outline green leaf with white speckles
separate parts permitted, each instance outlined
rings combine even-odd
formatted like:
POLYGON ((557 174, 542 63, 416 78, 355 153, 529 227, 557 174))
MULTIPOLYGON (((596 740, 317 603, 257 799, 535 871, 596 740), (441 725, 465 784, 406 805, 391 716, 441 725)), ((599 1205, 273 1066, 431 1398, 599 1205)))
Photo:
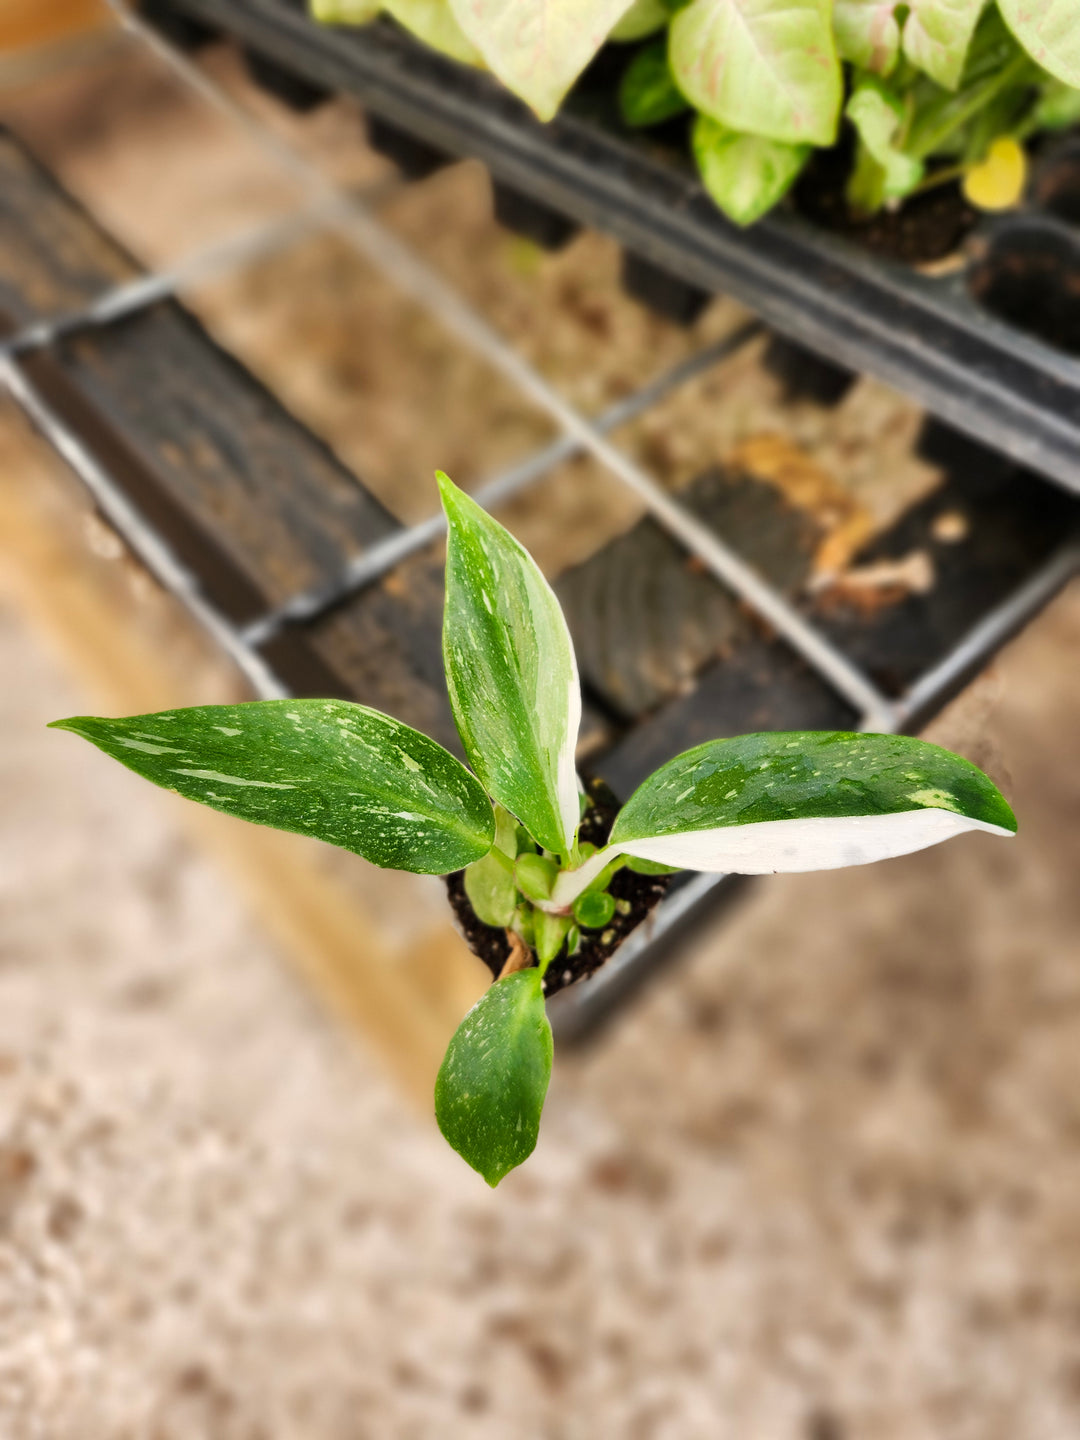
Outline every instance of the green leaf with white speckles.
POLYGON ((534 1151, 552 1066, 553 1040, 546 1014, 539 969, 529 967, 494 983, 466 1016, 451 1040, 435 1083, 435 1108, 439 1127, 449 1144, 493 1187, 534 1151))
POLYGON ((444 874, 467 865, 489 852, 495 835, 494 811, 480 784, 458 760, 428 737, 377 711, 341 700, 274 700, 227 706, 198 707, 116 719, 79 717, 53 722, 53 728, 71 730, 157 785, 236 817, 317 838, 360 855, 378 866, 421 873, 444 874))
POLYGON ((869 862, 914 851, 971 828, 1009 836, 1017 827, 1011 810, 992 782, 971 763, 936 746, 910 737, 839 732, 780 733, 715 740, 679 755, 643 782, 617 817, 610 839, 610 849, 694 870, 747 873, 825 869, 869 862))
POLYGON ((467 756, 491 796, 518 818, 543 849, 568 855, 580 816, 574 756, 581 713, 580 687, 572 643, 558 600, 532 558, 504 528, 440 473, 439 482, 449 527, 443 653, 452 710, 467 756))
POLYGON ((568 904, 584 889, 596 868, 620 853, 702 872, 750 874, 818 870, 867 863, 916 851, 972 828, 1007 837, 1017 830, 1013 813, 991 780, 971 763, 936 746, 910 737, 840 732, 775 732, 711 741, 677 756, 645 780, 618 815, 606 847, 577 870, 560 875, 552 898, 568 904))

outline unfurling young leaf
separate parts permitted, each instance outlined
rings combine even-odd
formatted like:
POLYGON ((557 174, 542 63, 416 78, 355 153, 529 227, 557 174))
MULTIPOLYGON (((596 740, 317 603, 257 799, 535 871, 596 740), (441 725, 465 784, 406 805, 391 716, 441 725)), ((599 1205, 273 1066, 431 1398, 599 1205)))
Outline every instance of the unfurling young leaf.
POLYGON ((360 855, 381 867, 441 875, 469 864, 489 852, 496 830, 491 804, 476 778, 437 742, 379 712, 341 700, 274 700, 227 706, 207 706, 115 719, 80 717, 54 722, 54 728, 71 730, 155 784, 233 816, 314 837, 360 855))
POLYGON ((535 562, 512 536, 441 473, 439 482, 449 527, 443 650, 451 707, 467 756, 489 794, 522 822, 539 845, 555 854, 569 856, 580 816, 574 755, 581 713, 580 687, 572 643, 559 603, 535 562))
POLYGON ((611 30, 628 9, 630 0, 450 0, 454 14, 466 36, 483 56, 488 66, 510 90, 526 101, 542 120, 551 120, 572 83, 600 49, 611 30))
POLYGON ((574 918, 582 928, 595 929, 602 929, 610 923, 615 913, 615 899, 609 892, 589 890, 580 895, 574 903, 573 910, 574 918))
POLYGON ((1080 89, 1080 15, 1076 0, 998 0, 1000 12, 1011 31, 1030 56, 1046 71, 1068 86, 1080 89))
POLYGON ((809 158, 812 146, 796 145, 732 131, 701 114, 694 122, 692 142, 695 159, 705 188, 724 213, 738 225, 749 225, 769 210, 788 190, 809 158))
POLYGON ((644 128, 661 123, 689 109, 689 104, 676 85, 670 70, 666 40, 660 40, 638 50, 624 74, 619 87, 619 102, 621 115, 627 125, 636 128, 644 128))
POLYGON ((483 56, 462 30, 448 0, 382 0, 381 8, 419 39, 433 49, 465 64, 483 65, 483 56))
POLYGON ((834 141, 841 100, 842 80, 831 27, 831 0, 733 0, 695 0, 673 18, 670 31, 670 63, 677 85, 696 109, 733 131, 746 132, 785 142, 827 145, 834 141))
POLYGON ((553 1054, 552 1032, 545 1011, 540 970, 531 967, 496 981, 467 1014, 450 1042, 436 1081, 435 1104, 437 1122, 446 1140, 493 1188, 535 1149, 541 1114, 550 1077, 553 1054))

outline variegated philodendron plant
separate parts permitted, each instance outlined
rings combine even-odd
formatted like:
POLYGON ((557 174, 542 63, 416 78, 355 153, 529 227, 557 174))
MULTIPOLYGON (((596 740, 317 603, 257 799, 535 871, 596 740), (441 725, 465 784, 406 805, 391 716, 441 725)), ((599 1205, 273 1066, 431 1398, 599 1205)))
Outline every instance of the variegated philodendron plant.
POLYGON ((450 700, 470 770, 438 743, 383 713, 340 700, 279 700, 186 709, 118 719, 79 717, 56 722, 164 788, 237 817, 326 840, 383 867, 434 875, 465 869, 465 890, 479 919, 507 929, 526 964, 496 981, 465 1018, 450 1043, 435 1086, 437 1122, 451 1145, 494 1186, 534 1149, 554 1051, 541 985, 555 956, 580 944, 580 931, 607 926, 615 907, 608 886, 619 867, 753 873, 823 869, 865 863, 914 851, 969 829, 1010 836, 1017 826, 1010 808, 991 781, 971 763, 918 739, 888 735, 837 733, 767 733, 710 741, 674 758, 643 782, 619 813, 602 850, 579 841, 579 824, 585 804, 573 761, 582 705, 573 645, 556 597, 531 557, 511 535, 444 476, 438 477, 449 527, 443 652, 450 700))

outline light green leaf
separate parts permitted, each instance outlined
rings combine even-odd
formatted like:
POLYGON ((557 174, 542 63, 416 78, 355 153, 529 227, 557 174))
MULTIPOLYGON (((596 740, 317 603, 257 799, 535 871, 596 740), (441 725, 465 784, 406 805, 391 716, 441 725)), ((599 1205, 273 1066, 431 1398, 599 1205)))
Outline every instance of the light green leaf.
POLYGON ((614 25, 629 7, 628 0, 451 0, 452 9, 464 33, 481 53, 490 68, 508 88, 529 104, 542 121, 551 119, 575 79, 598 52, 614 25))
POLYGON ((542 848, 566 856, 571 851, 580 813, 574 755, 581 713, 580 687, 572 643, 559 603, 535 562, 506 530, 440 473, 439 484, 449 525, 443 651, 451 706, 468 758, 491 796, 519 819, 542 848))
POLYGON ((960 82, 970 42, 986 0, 910 0, 909 13, 903 28, 903 51, 909 61, 946 89, 954 90, 960 82))
POLYGON ((627 125, 637 128, 652 126, 678 115, 689 108, 688 103, 677 87, 669 67, 666 41, 660 40, 638 50, 622 77, 619 89, 620 114, 627 125))
POLYGON ((915 851, 972 828, 1009 836, 1017 828, 1012 812, 992 782, 972 764, 942 749, 910 737, 835 732, 757 734, 709 742, 675 758, 643 782, 620 813, 612 830, 608 849, 701 871, 748 873, 825 869, 869 862, 915 851))
POLYGON ((315 20, 328 24, 361 24, 369 22, 375 18, 380 8, 380 0, 309 0, 310 13, 315 20))
POLYGON ((575 919, 582 928, 602 929, 610 923, 615 914, 615 898, 607 891, 587 890, 575 900, 573 907, 573 914, 575 919))
POLYGON ((634 0, 630 7, 609 33, 608 40, 615 42, 631 42, 644 38, 665 26, 669 18, 667 10, 660 0, 634 0))
POLYGON ((737 224, 745 226, 754 222, 782 198, 796 178, 812 151, 810 145, 797 145, 733 131, 700 114, 694 122, 692 141, 693 151, 704 186, 721 210, 737 224))
POLYGON ((747 132, 786 142, 828 145, 834 141, 841 99, 841 73, 831 28, 831 0, 696 0, 673 18, 670 33, 670 62, 677 84, 696 109, 734 131, 747 132))
POLYGON ((534 940, 541 977, 548 967, 558 954, 567 938, 572 924, 571 917, 552 914, 538 909, 534 915, 534 940))
POLYGON ((463 32, 451 8, 450 0, 382 0, 382 9, 429 47, 465 64, 483 65, 483 56, 463 32))
POLYGON ((881 199, 902 198, 911 192, 923 177, 924 167, 921 162, 903 153, 894 143, 902 127, 905 116, 903 101, 882 81, 870 75, 860 78, 848 102, 845 113, 856 129, 864 147, 881 171, 881 199))
POLYGON ((999 0, 999 11, 1018 41, 1040 66, 1068 86, 1080 89, 1080 14, 1076 0, 999 0))
POLYGON ((339 700, 274 700, 227 706, 198 707, 116 719, 79 717, 53 722, 53 727, 73 731, 155 784, 235 817, 314 837, 360 855, 379 866, 422 873, 444 874, 472 863, 490 850, 496 828, 491 805, 478 781, 455 758, 430 738, 377 711, 339 700))
POLYGON ((534 967, 519 971, 494 983, 464 1019, 450 1042, 435 1084, 435 1108, 439 1127, 447 1141, 493 1188, 535 1149, 540 1119, 550 1077, 553 1054, 552 1034, 546 1014, 539 970, 534 967))
POLYGON ((473 911, 483 924, 504 929, 512 923, 517 901, 513 862, 495 846, 489 853, 466 868, 464 874, 464 888, 473 911))
POLYGON ((900 54, 900 27, 895 15, 898 0, 836 0, 833 17, 834 32, 840 57, 863 70, 885 76, 893 70, 900 54))
POLYGON ((554 861, 545 856, 531 853, 519 855, 514 868, 515 883, 524 895, 534 901, 546 900, 551 894, 558 872, 558 868, 554 861))

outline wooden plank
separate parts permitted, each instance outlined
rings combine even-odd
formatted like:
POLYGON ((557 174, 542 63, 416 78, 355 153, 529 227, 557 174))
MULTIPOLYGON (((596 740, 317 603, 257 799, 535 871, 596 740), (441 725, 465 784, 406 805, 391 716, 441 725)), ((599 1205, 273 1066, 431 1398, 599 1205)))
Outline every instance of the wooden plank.
MULTIPOLYGON (((561 576, 555 586, 573 634, 583 682, 627 723, 693 688, 697 674, 748 636, 750 622, 742 606, 654 520, 648 517, 590 559, 561 576)), ((680 501, 785 593, 794 594, 807 577, 823 532, 810 514, 788 503, 777 488, 746 474, 712 470, 680 492, 680 501)))
MULTIPOLYGON (((853 563, 806 605, 813 622, 894 696, 949 653, 986 612, 1007 599, 1061 547, 1080 534, 1080 501, 1028 472, 1016 470, 989 475, 958 468, 929 498, 911 508, 883 535, 860 551, 853 563)), ((665 704, 591 764, 619 796, 626 796, 652 770, 683 750, 711 738, 758 730, 848 728, 859 718, 788 646, 752 625, 751 631, 703 673, 691 692, 665 704)), ((943 694, 934 709, 951 697, 943 694)), ((913 718, 921 724, 930 713, 913 718)))
MULTIPOLYGON (((114 468, 150 520, 169 537, 182 559, 203 578, 208 594, 238 620, 336 578, 352 558, 399 526, 330 450, 295 419, 254 377, 216 345, 192 316, 172 302, 156 305, 110 326, 79 332, 34 361, 36 378, 57 408, 99 458, 114 468)), ((14 324, 76 308, 134 271, 130 260, 8 135, 0 144, 0 322, 14 324)))
POLYGON ((0 127, 0 313, 11 328, 82 309, 108 287, 134 277, 138 268, 121 247, 104 234, 9 133, 0 127))

